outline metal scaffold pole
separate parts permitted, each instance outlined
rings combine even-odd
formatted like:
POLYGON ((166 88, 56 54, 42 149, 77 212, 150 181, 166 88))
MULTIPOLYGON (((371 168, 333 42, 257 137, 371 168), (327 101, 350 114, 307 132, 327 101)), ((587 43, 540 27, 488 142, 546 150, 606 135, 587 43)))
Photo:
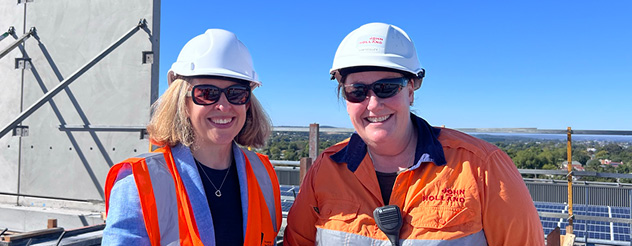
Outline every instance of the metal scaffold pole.
POLYGON ((568 186, 568 210, 569 214, 568 221, 568 226, 566 229, 566 234, 573 234, 573 205, 572 182, 572 177, 573 173, 572 168, 572 149, 571 136, 572 132, 571 127, 567 127, 567 168, 568 172, 567 176, 568 186))

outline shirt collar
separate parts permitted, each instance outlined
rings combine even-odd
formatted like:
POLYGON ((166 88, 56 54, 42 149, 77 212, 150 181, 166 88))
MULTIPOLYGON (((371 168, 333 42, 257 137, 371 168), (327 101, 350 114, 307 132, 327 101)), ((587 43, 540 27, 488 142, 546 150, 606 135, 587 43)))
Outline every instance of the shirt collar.
MULTIPOLYGON (((411 113, 410 115, 413 126, 417 129, 418 135, 415 156, 415 164, 408 169, 412 170, 417 168, 423 163, 431 162, 437 165, 445 165, 446 162, 442 146, 438 139, 441 129, 432 127, 423 119, 411 113)), ((367 148, 365 143, 355 131, 346 146, 334 154, 329 157, 336 163, 347 163, 347 166, 350 171, 355 172, 367 153, 367 148)))

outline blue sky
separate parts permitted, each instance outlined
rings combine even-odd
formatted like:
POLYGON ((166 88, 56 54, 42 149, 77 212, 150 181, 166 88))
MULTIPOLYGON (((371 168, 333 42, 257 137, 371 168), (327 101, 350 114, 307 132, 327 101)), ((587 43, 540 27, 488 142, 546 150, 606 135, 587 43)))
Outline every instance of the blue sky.
POLYGON ((415 94, 415 105, 410 109, 432 124, 454 128, 535 127, 542 129, 561 129, 632 130, 632 0, 593 1, 351 1, 161 1, 160 66, 160 94, 167 88, 166 74, 181 49, 188 40, 210 28, 221 28, 233 32, 249 49, 263 85, 254 91, 276 126, 307 126, 311 123, 340 127, 352 127, 347 114, 345 103, 336 97, 336 82, 329 80, 329 73, 337 46, 348 33, 366 23, 383 22, 399 26, 408 33, 415 43, 420 61, 427 72, 423 85, 415 94))

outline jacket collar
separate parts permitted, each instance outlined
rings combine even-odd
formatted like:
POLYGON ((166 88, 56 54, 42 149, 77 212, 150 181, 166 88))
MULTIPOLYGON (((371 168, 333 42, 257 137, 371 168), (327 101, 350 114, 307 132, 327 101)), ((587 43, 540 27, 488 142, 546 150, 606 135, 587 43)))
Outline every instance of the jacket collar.
MULTIPOLYGON (((442 146, 438 139, 441 129, 432 127, 423 119, 411 113, 410 115, 413 126, 417 129, 418 135, 415 156, 415 165, 408 168, 411 170, 416 169, 423 163, 431 162, 438 166, 447 164, 446 162, 442 146)), ((367 153, 367 145, 355 131, 351 136, 347 145, 339 151, 329 157, 336 163, 346 163, 349 170, 355 172, 367 153)))

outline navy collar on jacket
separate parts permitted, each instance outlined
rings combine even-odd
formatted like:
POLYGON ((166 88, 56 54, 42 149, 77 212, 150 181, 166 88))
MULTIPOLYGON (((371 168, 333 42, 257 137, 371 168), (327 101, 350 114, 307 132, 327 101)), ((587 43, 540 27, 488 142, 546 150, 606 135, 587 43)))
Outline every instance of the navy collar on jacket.
MULTIPOLYGON (((441 129, 432 127, 423 119, 411 113, 410 115, 413 126, 417 129, 418 135, 415 156, 415 164, 408 169, 414 169, 418 167, 423 163, 427 162, 431 162, 437 165, 445 165, 446 162, 442 146, 438 139, 441 129)), ((365 143, 355 131, 351 136, 347 146, 329 157, 336 163, 347 163, 347 166, 350 171, 355 172, 367 153, 367 148, 365 143)))

